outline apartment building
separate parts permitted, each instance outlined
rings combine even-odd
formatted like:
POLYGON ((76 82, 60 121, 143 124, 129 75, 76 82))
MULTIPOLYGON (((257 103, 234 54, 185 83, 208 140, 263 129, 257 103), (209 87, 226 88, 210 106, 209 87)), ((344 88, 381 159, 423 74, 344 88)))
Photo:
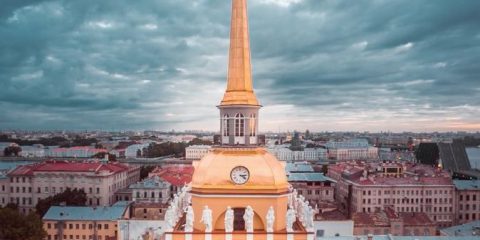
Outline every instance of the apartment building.
POLYGON ((19 166, 7 174, 8 180, 8 202, 17 204, 21 212, 26 213, 33 210, 39 200, 62 192, 68 188, 73 189, 83 189, 87 195, 87 205, 94 206, 108 206, 115 203, 114 192, 138 181, 140 177, 140 168, 136 166, 131 166, 118 163, 90 162, 47 161, 46 162, 19 166))
POLYGON ((405 213, 412 213, 423 212, 441 227, 451 226, 455 221, 456 206, 454 202, 455 196, 455 187, 449 173, 440 169, 425 165, 409 163, 388 162, 380 163, 369 163, 354 161, 329 166, 328 176, 337 181, 335 194, 335 198, 340 205, 340 209, 351 217, 353 213, 357 213, 361 212, 370 213, 379 211, 389 207, 398 212, 405 213))

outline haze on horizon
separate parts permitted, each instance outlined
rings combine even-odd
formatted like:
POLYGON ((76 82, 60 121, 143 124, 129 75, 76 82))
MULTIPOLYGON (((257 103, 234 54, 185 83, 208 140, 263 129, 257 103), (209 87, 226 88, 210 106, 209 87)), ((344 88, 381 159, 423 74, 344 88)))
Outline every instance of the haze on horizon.
MULTIPOLYGON (((480 26, 480 1, 417 0, 368 1, 270 0, 249 0, 250 29, 254 83, 257 96, 262 105, 260 129, 266 131, 304 130, 321 131, 416 131, 480 131, 480 26)), ((126 0, 104 1, 29 0, 3 2, 0 14, 0 129, 95 129, 110 130, 133 129, 193 129, 218 130, 218 111, 215 106, 220 103, 226 83, 230 19, 230 0, 151 0, 134 3, 126 0)))

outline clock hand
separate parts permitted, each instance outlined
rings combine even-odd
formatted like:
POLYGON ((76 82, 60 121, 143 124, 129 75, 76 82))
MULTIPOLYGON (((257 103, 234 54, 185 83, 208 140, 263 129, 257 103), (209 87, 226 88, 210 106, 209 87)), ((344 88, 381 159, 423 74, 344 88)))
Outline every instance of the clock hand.
POLYGON ((246 175, 238 175, 240 176, 244 179, 246 179, 246 175))

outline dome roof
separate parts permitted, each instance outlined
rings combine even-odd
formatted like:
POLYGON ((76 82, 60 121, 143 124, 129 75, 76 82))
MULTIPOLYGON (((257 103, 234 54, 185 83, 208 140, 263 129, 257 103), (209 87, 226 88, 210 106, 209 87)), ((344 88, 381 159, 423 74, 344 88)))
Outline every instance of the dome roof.
POLYGON ((192 191, 197 192, 224 193, 232 192, 239 193, 245 192, 246 193, 283 193, 288 191, 289 184, 286 175, 284 166, 278 161, 276 157, 268 152, 263 148, 226 148, 218 147, 201 159, 197 165, 192 178, 192 191), (248 169, 250 177, 246 183, 242 185, 236 185, 231 179, 230 174, 232 169, 239 166, 242 166, 248 169))

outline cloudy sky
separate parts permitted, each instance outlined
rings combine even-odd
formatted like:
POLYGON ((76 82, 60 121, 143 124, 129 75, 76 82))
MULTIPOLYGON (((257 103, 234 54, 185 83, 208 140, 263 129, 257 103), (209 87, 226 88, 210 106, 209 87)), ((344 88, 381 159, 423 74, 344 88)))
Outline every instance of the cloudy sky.
MULTIPOLYGON (((266 130, 322 130, 415 131, 480 130, 480 0, 415 0, 344 0, 249 0, 249 12, 254 82, 258 98, 264 106, 261 113, 261 129, 266 130)), ((216 106, 221 100, 226 83, 226 78, 230 13, 230 0, 80 0, 3 0, 0 12, 0 129, 94 129, 109 130, 132 129, 193 129, 216 130, 219 121, 216 106)))

